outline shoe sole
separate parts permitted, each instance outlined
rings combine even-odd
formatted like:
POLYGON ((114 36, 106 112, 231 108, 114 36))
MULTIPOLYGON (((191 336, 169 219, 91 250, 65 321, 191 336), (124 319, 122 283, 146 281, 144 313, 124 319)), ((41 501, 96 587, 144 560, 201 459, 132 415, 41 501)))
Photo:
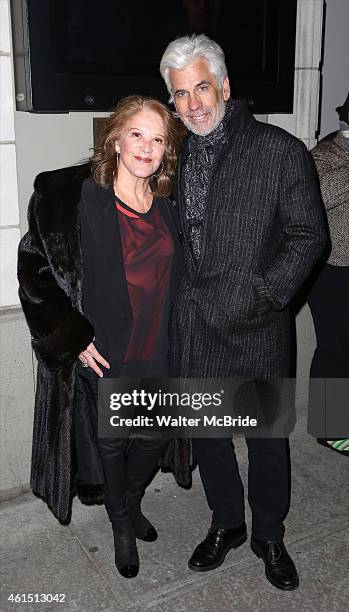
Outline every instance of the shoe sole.
MULTIPOLYGON (((299 586, 299 581, 298 579, 297 585, 289 587, 286 586, 282 586, 274 582, 272 578, 270 577, 265 568, 265 575, 268 581, 276 588, 280 590, 287 591, 291 591, 296 590, 299 586)), ((250 547, 252 551, 256 556, 258 558, 263 560, 263 556, 258 550, 254 548, 252 544, 251 543, 250 547)))
POLYGON ((149 538, 140 537, 142 536, 136 534, 136 538, 141 541, 146 542, 154 542, 158 539, 158 535, 155 536, 157 537, 149 538))
POLYGON ((203 572, 212 570, 217 568, 224 563, 226 556, 230 550, 235 549, 242 545, 242 544, 246 542, 247 538, 247 533, 246 533, 233 543, 226 551, 222 559, 217 563, 213 564, 209 566, 202 567, 198 567, 190 564, 190 560, 188 563, 188 567, 193 571, 198 572, 203 572))
POLYGON ((133 573, 131 573, 128 575, 127 573, 123 573, 123 570, 125 570, 125 568, 120 568, 120 569, 116 566, 120 575, 124 578, 126 579, 130 579, 134 578, 138 575, 139 571, 139 566, 130 566, 134 568, 133 571, 133 573))

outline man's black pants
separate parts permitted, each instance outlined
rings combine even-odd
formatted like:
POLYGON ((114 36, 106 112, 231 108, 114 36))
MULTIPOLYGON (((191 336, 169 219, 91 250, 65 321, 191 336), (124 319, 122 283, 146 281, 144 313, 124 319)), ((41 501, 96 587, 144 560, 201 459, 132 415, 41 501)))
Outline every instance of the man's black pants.
MULTIPOLYGON (((248 449, 249 466, 248 475, 248 499, 252 512, 252 536, 263 541, 272 540, 283 540, 284 528, 283 522, 288 512, 290 496, 290 466, 288 440, 279 438, 246 438, 248 449)), ((229 529, 240 526, 245 521, 244 500, 244 491, 238 468, 234 447, 232 440, 227 438, 203 439, 193 439, 194 450, 199 467, 201 477, 209 506, 213 513, 212 522, 213 526, 229 529)))

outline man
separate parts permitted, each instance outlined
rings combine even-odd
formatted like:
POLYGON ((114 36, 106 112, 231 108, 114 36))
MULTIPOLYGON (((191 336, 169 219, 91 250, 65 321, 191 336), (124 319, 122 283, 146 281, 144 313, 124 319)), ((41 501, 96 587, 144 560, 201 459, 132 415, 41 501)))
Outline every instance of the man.
MULTIPOLYGON (((257 122, 241 102, 230 99, 230 87, 222 49, 204 35, 179 38, 168 45, 161 62, 160 69, 180 118, 191 132, 182 153, 178 171, 176 198, 183 230, 186 265, 183 281, 177 296, 173 318, 173 375, 180 377, 244 377, 260 379, 289 375, 289 303, 306 278, 323 249, 326 238, 321 206, 312 163, 305 146, 289 134, 273 126, 257 122)), ((247 439, 249 462, 249 501, 252 511, 252 551, 265 562, 266 576, 274 586, 286 590, 296 589, 299 583, 296 569, 283 543, 285 517, 289 507, 289 465, 287 439, 247 439)), ((229 550, 242 544, 247 537, 244 513, 244 492, 231 439, 194 439, 193 444, 208 503, 213 513, 211 527, 205 540, 196 547, 188 566, 195 571, 210 570, 220 566, 229 550)))

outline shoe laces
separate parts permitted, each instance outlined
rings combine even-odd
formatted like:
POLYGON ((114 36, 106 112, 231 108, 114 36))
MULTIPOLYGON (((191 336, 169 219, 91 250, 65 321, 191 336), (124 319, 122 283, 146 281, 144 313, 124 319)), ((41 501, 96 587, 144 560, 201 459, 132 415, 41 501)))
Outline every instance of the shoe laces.
POLYGON ((273 563, 278 562, 281 557, 283 551, 282 550, 282 545, 280 542, 276 541, 268 541, 267 540, 266 545, 268 547, 267 556, 269 560, 273 563))
POLYGON ((223 528, 217 528, 211 527, 208 532, 205 542, 205 547, 210 550, 214 551, 221 545, 223 536, 225 531, 223 528))

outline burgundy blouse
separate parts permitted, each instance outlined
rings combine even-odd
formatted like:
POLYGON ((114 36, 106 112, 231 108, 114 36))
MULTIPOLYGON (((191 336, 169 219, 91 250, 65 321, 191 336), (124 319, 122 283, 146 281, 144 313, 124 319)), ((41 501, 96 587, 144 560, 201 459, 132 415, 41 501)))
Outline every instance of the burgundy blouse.
POLYGON ((161 325, 166 325, 167 336, 167 323, 164 319, 165 305, 168 298, 171 267, 174 248, 172 238, 159 209, 162 201, 154 197, 151 207, 147 213, 141 213, 132 209, 116 196, 116 205, 119 215, 119 222, 126 280, 129 294, 133 322, 129 344, 124 359, 124 363, 139 362, 151 362, 155 356, 159 337, 164 335, 161 325))

